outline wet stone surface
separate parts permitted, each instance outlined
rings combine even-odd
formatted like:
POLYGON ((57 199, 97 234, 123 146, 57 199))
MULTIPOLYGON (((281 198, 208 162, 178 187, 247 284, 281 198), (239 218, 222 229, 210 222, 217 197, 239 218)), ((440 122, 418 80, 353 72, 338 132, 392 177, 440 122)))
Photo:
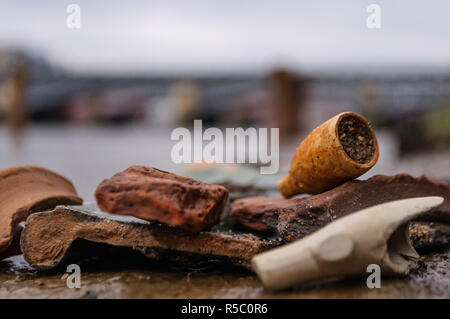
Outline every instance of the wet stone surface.
POLYGON ((200 265, 169 265, 148 260, 134 253, 123 258, 128 250, 93 258, 80 260, 81 274, 81 289, 67 289, 65 270, 61 269, 48 272, 35 272, 23 259, 20 255, 0 262, 0 298, 450 298, 450 251, 426 255, 421 258, 421 266, 407 277, 391 278, 382 278, 380 289, 368 289, 365 283, 366 278, 324 284, 307 287, 300 287, 276 293, 269 292, 263 288, 257 277, 250 272, 240 269, 227 267, 213 262, 200 265))

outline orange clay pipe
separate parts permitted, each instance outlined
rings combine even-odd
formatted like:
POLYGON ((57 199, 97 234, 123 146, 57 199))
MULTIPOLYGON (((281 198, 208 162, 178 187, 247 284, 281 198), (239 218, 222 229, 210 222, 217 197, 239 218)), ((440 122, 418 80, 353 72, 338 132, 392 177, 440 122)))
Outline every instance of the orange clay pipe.
POLYGON ((288 197, 298 194, 304 193, 317 194, 328 190, 348 180, 356 178, 363 174, 376 164, 379 156, 379 150, 376 138, 368 122, 361 116, 352 112, 345 112, 337 115, 316 128, 304 139, 295 152, 288 175, 281 179, 277 186, 283 196, 288 197))

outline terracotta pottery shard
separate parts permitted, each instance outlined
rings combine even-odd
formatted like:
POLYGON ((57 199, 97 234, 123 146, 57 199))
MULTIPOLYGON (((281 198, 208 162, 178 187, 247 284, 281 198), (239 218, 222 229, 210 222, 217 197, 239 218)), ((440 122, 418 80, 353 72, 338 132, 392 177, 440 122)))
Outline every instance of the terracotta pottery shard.
POLYGON ((33 166, 18 166, 0 170, 0 259, 9 257, 14 252, 10 248, 14 241, 14 233, 20 234, 20 230, 19 223, 26 220, 29 214, 34 212, 52 209, 61 204, 82 204, 82 199, 78 197, 72 183, 63 177, 51 171, 44 168, 33 166))
POLYGON ((150 167, 140 166, 131 166, 123 172, 118 173, 111 178, 103 181, 98 187, 95 194, 99 208, 104 211, 112 214, 129 215, 148 220, 154 220, 171 226, 175 226, 189 231, 196 232, 209 228, 218 222, 228 197, 228 191, 222 186, 203 183, 189 178, 179 176, 150 167))
MULTIPOLYGON (((280 213, 278 221, 278 231, 280 236, 287 241, 304 237, 338 218, 345 216, 349 214, 372 206, 391 201, 408 198, 427 196, 440 196, 445 199, 444 204, 431 216, 434 221, 442 221, 446 223, 450 222, 450 187, 446 184, 435 181, 425 176, 415 178, 407 174, 397 174, 399 175, 389 176, 378 175, 364 181, 353 180, 324 193, 312 196, 301 202, 297 205, 295 210, 291 210, 280 213)), ((425 220, 427 216, 425 214, 421 219, 425 220)))
POLYGON ((213 259, 231 263, 239 266, 250 267, 250 261, 253 256, 280 244, 276 241, 263 241, 252 235, 235 235, 209 231, 196 233, 190 232, 151 221, 147 221, 129 216, 114 215, 101 212, 94 204, 86 206, 60 206, 50 212, 36 213, 28 217, 26 226, 21 238, 21 248, 24 254, 24 258, 34 267, 38 269, 49 269, 64 263, 73 242, 78 239, 117 246, 130 247, 141 252, 149 258, 172 261, 177 260, 185 261, 202 259, 209 260, 213 259))
POLYGON ((239 199, 233 202, 231 207, 230 216, 241 225, 249 229, 259 232, 270 232, 276 230, 279 214, 283 212, 295 211, 299 203, 306 199, 302 198, 297 198, 287 199, 279 197, 269 197, 257 196, 255 197, 250 197, 239 199))
POLYGON ((434 181, 424 176, 416 178, 406 174, 401 174, 393 176, 377 176, 365 181, 351 181, 324 193, 306 198, 298 198, 286 199, 279 197, 247 197, 233 202, 230 214, 233 219, 248 229, 259 232, 278 231, 284 241, 290 241, 301 238, 314 232, 336 219, 365 208, 386 202, 411 197, 437 195, 446 198, 443 206, 431 216, 425 214, 420 218, 424 221, 435 221, 435 223, 427 223, 423 222, 419 232, 417 227, 410 227, 410 235, 415 245, 420 251, 442 247, 450 247, 450 240, 448 240, 448 228, 441 223, 450 224, 450 186, 434 181))

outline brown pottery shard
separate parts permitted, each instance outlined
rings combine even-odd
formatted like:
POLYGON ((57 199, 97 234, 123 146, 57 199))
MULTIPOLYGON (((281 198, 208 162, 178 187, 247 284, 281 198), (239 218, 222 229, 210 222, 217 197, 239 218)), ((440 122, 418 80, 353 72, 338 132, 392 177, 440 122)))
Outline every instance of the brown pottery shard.
POLYGON ((17 166, 0 170, 0 259, 6 258, 15 254, 19 254, 18 249, 14 249, 15 235, 20 235, 21 227, 18 225, 26 219, 30 213, 51 209, 61 204, 82 204, 82 199, 78 197, 76 191, 71 182, 56 173, 41 167, 31 166, 17 166))
POLYGON ((276 230, 278 222, 278 217, 280 213, 295 210, 297 206, 297 204, 306 199, 303 198, 297 198, 287 199, 280 197, 272 197, 257 196, 253 197, 248 197, 236 200, 232 203, 230 215, 233 219, 246 228, 259 232, 270 232, 276 230))
POLYGON ((296 207, 296 209, 280 213, 278 221, 278 232, 283 239, 288 240, 301 238, 322 227, 336 219, 371 206, 391 201, 407 198, 429 196, 442 196, 445 200, 443 204, 432 216, 446 223, 450 222, 450 188, 447 184, 441 183, 424 176, 415 178, 407 174, 399 174, 391 176, 378 175, 364 181, 353 180, 324 193, 312 196, 301 202, 296 207))
POLYGON ((112 215, 99 211, 97 207, 93 206, 60 206, 50 212, 35 213, 27 219, 27 225, 21 238, 21 248, 28 263, 38 269, 50 269, 64 263, 69 253, 72 243, 78 239, 82 239, 92 242, 132 248, 141 252, 149 258, 171 261, 210 260, 218 260, 245 267, 250 267, 250 261, 253 256, 280 244, 275 241, 263 241, 252 235, 237 235, 208 231, 196 233, 150 221, 139 219, 129 216, 112 215))
POLYGON ((217 223, 224 208, 228 197, 228 192, 223 186, 208 184, 149 167, 141 166, 132 166, 127 169, 102 182, 98 187, 95 194, 99 208, 104 211, 113 214, 128 215, 148 220, 154 220, 171 226, 175 226, 189 231, 196 232, 207 229, 217 223))
POLYGON ((405 198, 425 196, 442 196, 445 200, 443 205, 431 216, 424 215, 426 222, 421 222, 420 228, 417 223, 413 223, 410 228, 410 235, 415 247, 421 250, 431 249, 450 246, 449 229, 445 224, 450 224, 450 187, 446 184, 435 181, 425 176, 415 178, 405 173, 393 176, 387 176, 379 175, 364 181, 350 181, 329 191, 306 198, 299 198, 285 199, 278 197, 249 197, 238 200, 233 203, 230 214, 232 218, 245 227, 254 231, 264 232, 271 231, 278 231, 283 240, 288 241, 301 238, 314 232, 336 219, 365 208, 386 202, 405 198))

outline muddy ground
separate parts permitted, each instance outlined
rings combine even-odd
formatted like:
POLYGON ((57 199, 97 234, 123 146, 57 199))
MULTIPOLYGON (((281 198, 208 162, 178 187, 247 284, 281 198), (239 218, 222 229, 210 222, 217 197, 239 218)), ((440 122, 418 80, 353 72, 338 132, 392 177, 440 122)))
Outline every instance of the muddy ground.
POLYGON ((81 288, 67 288, 64 268, 47 272, 38 272, 32 269, 20 255, 0 262, 0 298, 450 298, 450 251, 430 254, 422 257, 419 268, 407 277, 393 278, 382 278, 380 289, 368 289, 365 283, 365 278, 304 287, 298 287, 286 291, 275 293, 265 290, 255 275, 247 271, 218 264, 213 261, 202 265, 170 265, 145 259, 134 252, 115 252, 106 256, 80 260, 81 274, 81 288))

